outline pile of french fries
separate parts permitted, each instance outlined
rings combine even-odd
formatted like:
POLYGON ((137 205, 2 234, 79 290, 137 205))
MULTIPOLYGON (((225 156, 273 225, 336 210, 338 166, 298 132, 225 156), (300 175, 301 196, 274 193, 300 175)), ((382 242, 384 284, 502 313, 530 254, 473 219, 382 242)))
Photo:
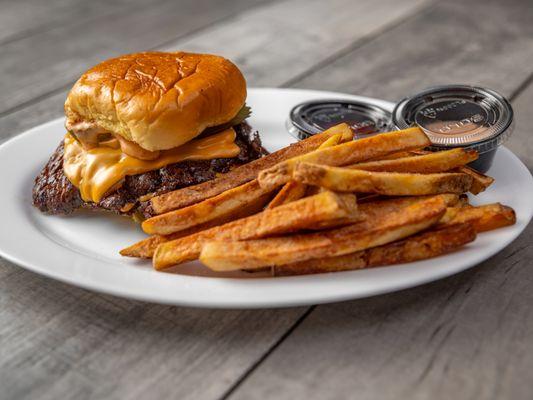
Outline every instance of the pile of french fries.
POLYGON ((211 181, 151 198, 151 205, 156 215, 142 222, 142 229, 151 236, 121 251, 123 256, 151 258, 155 269, 164 270, 197 259, 214 271, 246 270, 251 271, 270 269, 274 275, 294 275, 349 270, 404 263, 433 257, 453 251, 474 240, 478 233, 514 224, 516 220, 514 211, 509 207, 499 204, 470 206, 466 193, 479 194, 492 183, 493 179, 471 169, 466 165, 478 158, 477 152, 460 148, 438 152, 423 151, 431 143, 421 129, 414 128, 353 140, 353 133, 347 124, 340 124, 314 136, 235 169, 211 181))

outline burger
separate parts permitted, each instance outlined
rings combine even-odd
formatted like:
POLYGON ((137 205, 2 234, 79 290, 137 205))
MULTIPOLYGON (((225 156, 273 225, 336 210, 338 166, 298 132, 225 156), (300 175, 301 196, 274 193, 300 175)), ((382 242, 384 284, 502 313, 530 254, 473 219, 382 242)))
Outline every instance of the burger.
POLYGON ((150 197, 206 181, 265 154, 258 135, 245 121, 251 112, 246 105, 246 82, 240 70, 230 61, 220 56, 179 52, 143 52, 119 57, 102 62, 84 73, 70 90, 64 106, 66 135, 35 180, 33 191, 33 204, 41 211, 50 214, 68 214, 80 208, 111 211, 115 213, 145 217, 152 214, 149 204, 150 197))

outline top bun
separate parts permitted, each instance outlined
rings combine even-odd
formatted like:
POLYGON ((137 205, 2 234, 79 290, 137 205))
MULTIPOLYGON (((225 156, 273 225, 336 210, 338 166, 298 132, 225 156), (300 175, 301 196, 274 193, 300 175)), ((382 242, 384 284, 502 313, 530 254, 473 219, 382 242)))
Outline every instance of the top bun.
POLYGON ((149 151, 166 150, 182 145, 198 135, 206 128, 228 122, 237 114, 244 104, 246 97, 246 82, 240 70, 230 61, 220 56, 179 52, 144 52, 123 56, 105 61, 92 68, 82 75, 70 91, 65 103, 66 125, 69 130, 78 125, 85 129, 102 130, 117 134, 149 151))

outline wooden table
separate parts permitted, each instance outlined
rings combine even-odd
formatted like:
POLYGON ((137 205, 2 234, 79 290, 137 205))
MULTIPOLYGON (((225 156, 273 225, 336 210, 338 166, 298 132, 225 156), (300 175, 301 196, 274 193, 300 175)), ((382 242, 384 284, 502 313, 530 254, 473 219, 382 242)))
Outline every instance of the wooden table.
MULTIPOLYGON (((483 264, 458 275, 417 288, 372 298, 330 305, 259 311, 217 311, 153 305, 93 293, 44 278, 0 260, 0 399, 172 398, 185 399, 343 399, 530 399, 533 395, 533 254, 531 226, 512 245, 483 264)), ((508 145, 529 167, 533 167, 533 22, 532 1, 335 0, 233 1, 199 0, 115 0, 4 0, 0 2, 0 135, 2 141, 61 114, 65 93, 82 71, 99 61, 118 54, 147 49, 184 49, 218 53, 233 59, 243 70, 250 85, 313 88, 379 97, 393 101, 432 84, 469 83, 495 88, 511 99, 516 112, 517 130, 508 145)))

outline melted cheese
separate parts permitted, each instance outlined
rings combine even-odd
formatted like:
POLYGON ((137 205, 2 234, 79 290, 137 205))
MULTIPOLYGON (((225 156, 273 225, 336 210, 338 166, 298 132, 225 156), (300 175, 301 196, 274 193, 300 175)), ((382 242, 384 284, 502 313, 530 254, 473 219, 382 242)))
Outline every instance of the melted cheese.
POLYGON ((234 143, 236 135, 232 128, 205 138, 192 140, 184 145, 174 149, 163 151, 156 160, 141 160, 130 156, 124 153, 116 146, 100 146, 86 151, 69 133, 64 138, 64 156, 63 167, 65 174, 72 184, 79 189, 83 200, 89 202, 99 202, 109 190, 118 188, 122 183, 124 178, 129 175, 134 175, 158 169, 171 164, 187 160, 202 160, 218 158, 229 158, 237 156, 240 150, 238 146, 234 143))

